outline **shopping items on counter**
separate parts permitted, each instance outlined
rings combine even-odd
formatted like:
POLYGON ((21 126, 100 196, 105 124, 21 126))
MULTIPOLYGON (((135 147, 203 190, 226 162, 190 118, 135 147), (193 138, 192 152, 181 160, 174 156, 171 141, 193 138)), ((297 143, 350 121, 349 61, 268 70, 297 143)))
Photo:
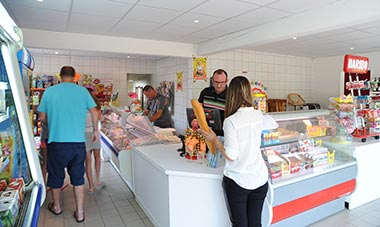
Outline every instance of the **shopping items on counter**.
MULTIPOLYGON (((203 107, 196 99, 192 99, 191 102, 192 106, 200 127, 201 129, 206 131, 209 132, 211 130, 207 123, 206 118, 203 107)), ((206 141, 207 147, 208 147, 210 152, 214 154, 216 153, 216 146, 213 142, 209 141, 206 141)))
POLYGON ((194 130, 190 128, 187 128, 185 134, 185 149, 186 155, 185 153, 185 158, 193 160, 203 159, 205 158, 206 148, 206 143, 205 139, 201 133, 196 130, 194 130))

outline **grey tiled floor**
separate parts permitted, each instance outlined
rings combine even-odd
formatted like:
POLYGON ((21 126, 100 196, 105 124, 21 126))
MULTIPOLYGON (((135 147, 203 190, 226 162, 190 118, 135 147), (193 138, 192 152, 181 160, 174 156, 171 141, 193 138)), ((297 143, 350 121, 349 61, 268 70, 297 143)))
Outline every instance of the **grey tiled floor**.
POLYGON ((371 202, 354 209, 350 210, 346 209, 338 213, 328 217, 320 221, 308 226, 309 227, 380 227, 380 199, 371 202))
MULTIPOLYGON (((64 213, 61 215, 56 216, 47 210, 47 205, 51 200, 51 196, 49 192, 42 208, 41 209, 39 219, 39 227, 67 227, 71 226, 100 227, 153 227, 153 225, 136 202, 132 193, 118 174, 114 169, 109 162, 102 162, 102 166, 101 175, 106 185, 106 189, 97 191, 93 196, 86 193, 85 202, 85 222, 81 223, 77 223, 73 217, 73 213, 75 209, 75 204, 71 185, 70 184, 62 191, 63 205, 64 213)), ((68 176, 65 181, 69 182, 68 176)), ((86 190, 87 188, 87 181, 86 183, 86 190)))
MULTIPOLYGON (((73 217, 74 208, 74 200, 72 190, 70 183, 62 192, 64 210, 63 215, 56 216, 49 212, 46 207, 51 200, 50 193, 48 194, 40 213, 39 223, 39 227, 67 227, 71 226, 100 227, 153 227, 153 225, 139 206, 135 201, 132 193, 114 169, 109 162, 103 162, 101 174, 107 186, 106 189, 98 191, 93 195, 86 194, 85 201, 85 209, 86 219, 84 223, 76 223, 73 217)), ((307 227, 380 227, 380 199, 367 204, 352 210, 344 210, 313 224, 307 227)))

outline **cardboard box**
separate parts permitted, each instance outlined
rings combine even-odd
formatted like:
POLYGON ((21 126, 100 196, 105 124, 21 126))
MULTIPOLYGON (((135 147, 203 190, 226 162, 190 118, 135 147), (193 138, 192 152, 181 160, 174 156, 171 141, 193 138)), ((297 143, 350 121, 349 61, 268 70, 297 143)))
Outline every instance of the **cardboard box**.
POLYGON ((11 178, 8 184, 8 188, 6 189, 11 189, 18 190, 19 192, 19 194, 20 204, 22 204, 24 194, 25 190, 25 186, 23 178, 11 178))
POLYGON ((7 181, 5 179, 1 179, 0 182, 0 192, 6 190, 7 186, 7 181))
POLYGON ((2 226, 11 227, 14 225, 16 218, 18 214, 19 208, 19 203, 18 199, 12 198, 4 198, 0 199, 0 218, 2 226))
POLYGON ((2 192, 1 191, 0 197, 0 201, 5 200, 3 201, 8 200, 15 199, 16 201, 20 201, 19 196, 19 191, 14 189, 8 189, 6 190, 2 192))

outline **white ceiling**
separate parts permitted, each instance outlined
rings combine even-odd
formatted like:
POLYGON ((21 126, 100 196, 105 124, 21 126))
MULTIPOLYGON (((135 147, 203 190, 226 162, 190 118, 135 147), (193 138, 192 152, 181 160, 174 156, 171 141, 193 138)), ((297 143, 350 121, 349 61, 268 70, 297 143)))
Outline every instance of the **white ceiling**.
MULTIPOLYGON (((190 43, 199 45, 217 40, 235 33, 267 26, 301 14, 339 3, 351 2, 355 0, 45 0, 41 2, 34 0, 0 0, 13 18, 19 27, 31 29, 112 36, 190 43), (194 24, 193 20, 200 20, 194 24)), ((321 32, 320 29, 299 37, 295 40, 289 38, 257 44, 245 45, 245 48, 258 51, 309 57, 321 57, 377 51, 380 51, 380 19, 337 28, 321 32), (350 50, 350 46, 356 49, 350 50)), ((44 53, 55 50, 36 50, 44 53)), ((372 0, 356 0, 364 3, 372 0)), ((310 22, 319 18, 309 18, 310 22)), ((80 54, 75 52, 68 54, 80 54)))

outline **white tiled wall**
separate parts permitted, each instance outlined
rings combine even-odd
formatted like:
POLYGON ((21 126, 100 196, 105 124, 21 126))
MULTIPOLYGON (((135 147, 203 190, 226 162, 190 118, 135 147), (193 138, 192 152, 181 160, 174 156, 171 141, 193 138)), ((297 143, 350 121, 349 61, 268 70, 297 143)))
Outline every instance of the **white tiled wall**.
MULTIPOLYGON (((228 73, 230 79, 237 75, 245 75, 252 81, 262 82, 267 88, 267 94, 269 98, 277 98, 286 99, 288 93, 300 93, 307 103, 311 101, 311 97, 313 65, 313 60, 309 58, 273 54, 244 50, 236 50, 207 56, 207 72, 208 78, 212 75, 213 71, 219 68, 225 69, 228 73)), ((178 132, 183 132, 187 125, 186 113, 185 112, 186 107, 191 107, 190 100, 194 98, 197 99, 201 90, 209 85, 209 81, 199 81, 193 82, 192 74, 193 72, 192 64, 193 62, 191 58, 186 59, 180 58, 168 58, 157 62, 157 74, 154 81, 157 83, 162 80, 168 80, 175 81, 175 71, 184 71, 183 92, 175 92, 175 114, 173 118, 175 121, 175 126, 178 132)), ((287 108, 292 109, 292 107, 287 108)))
MULTIPOLYGON (((200 91, 205 87, 209 86, 209 81, 199 81, 193 82, 192 58, 176 58, 172 57, 157 61, 147 60, 139 60, 104 57, 76 56, 46 55, 34 54, 36 65, 34 72, 37 74, 55 75, 63 65, 72 65, 79 74, 90 74, 95 78, 112 78, 114 85, 114 91, 119 90, 120 98, 120 106, 127 105, 127 84, 126 77, 127 73, 144 74, 152 74, 153 87, 157 87, 160 81, 176 81, 176 72, 183 72, 183 91, 175 91, 175 105, 173 118, 177 132, 183 132, 187 126, 186 111, 186 107, 191 107, 190 100, 194 98, 198 98, 200 91)), ((207 69, 208 77, 210 77, 215 69, 222 68, 228 72, 230 79, 237 75, 245 74, 252 81, 257 81, 262 83, 268 88, 267 93, 269 98, 281 98, 286 99, 287 94, 293 92, 300 93, 306 102, 310 102, 311 98, 313 64, 313 60, 309 58, 273 54, 244 50, 236 50, 207 56, 207 69)))
POLYGON ((295 92, 301 94, 306 101, 310 100, 310 91, 312 83, 313 63, 312 59, 308 58, 274 54, 258 52, 246 50, 234 50, 236 51, 224 52, 219 54, 208 56, 208 75, 211 75, 214 70, 218 68, 224 68, 229 74, 229 79, 230 79, 237 75, 245 75, 252 81, 256 81, 264 84, 268 88, 267 92, 268 98, 281 98, 286 99, 287 94, 295 92))
POLYGON ((156 61, 148 60, 139 60, 118 58, 104 57, 76 56, 48 55, 33 54, 36 64, 34 72, 36 74, 55 75, 59 72, 61 67, 65 65, 72 65, 79 74, 90 74, 94 78, 104 78, 113 79, 114 91, 119 90, 119 98, 120 106, 127 105, 127 84, 126 77, 127 73, 144 74, 151 74, 155 73, 156 67, 156 61))
POLYGON ((157 62, 156 74, 153 75, 152 81, 154 82, 154 86, 157 87, 160 81, 169 81, 176 82, 176 72, 183 72, 183 83, 182 81, 183 91, 175 91, 174 104, 174 114, 172 117, 177 131, 181 134, 187 126, 186 114, 185 109, 186 111, 188 97, 188 93, 192 91, 192 87, 187 78, 189 78, 188 71, 189 59, 185 58, 166 58, 157 62))

